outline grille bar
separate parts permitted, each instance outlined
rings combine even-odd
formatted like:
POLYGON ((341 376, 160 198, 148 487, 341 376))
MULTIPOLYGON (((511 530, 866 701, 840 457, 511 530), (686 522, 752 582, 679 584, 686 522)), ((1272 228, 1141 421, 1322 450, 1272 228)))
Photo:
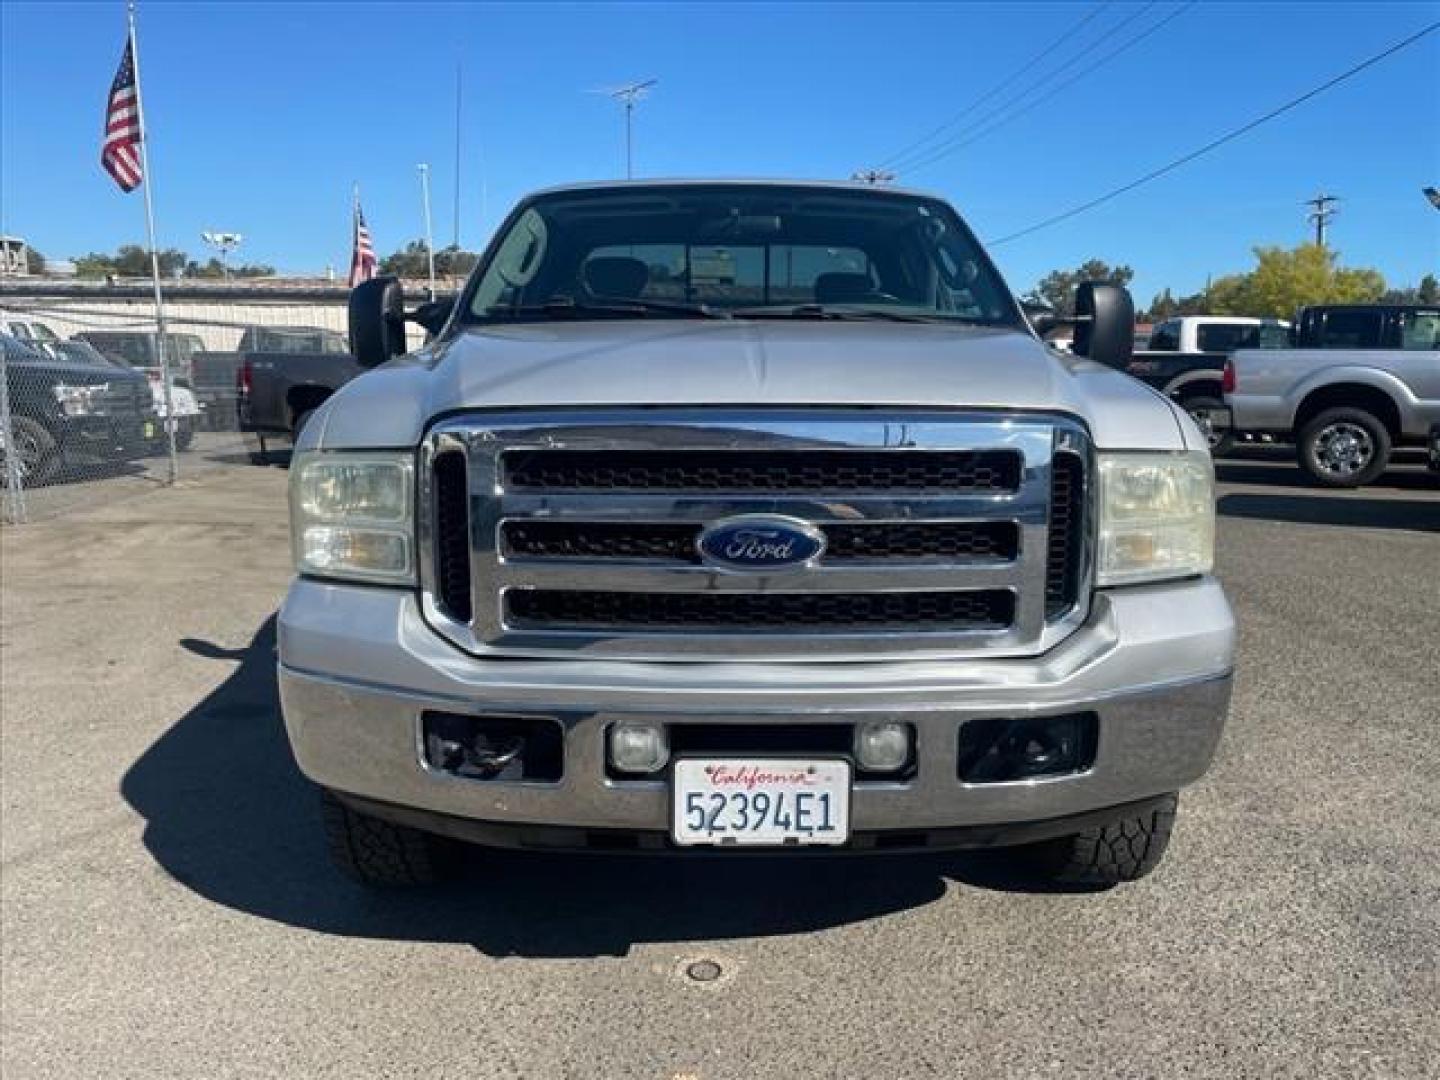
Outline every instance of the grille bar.
POLYGON ((738 631, 784 633, 794 629, 811 632, 871 631, 887 628, 976 631, 1005 629, 1014 617, 1014 595, 1004 590, 953 592, 864 593, 857 594, 811 593, 652 593, 540 589, 508 591, 505 598, 509 622, 523 628, 592 630, 601 626, 664 631, 738 631))
MULTIPOLYGON (((821 527, 828 541, 822 564, 868 561, 953 561, 1014 560, 1019 552, 1019 528, 1014 522, 988 521, 980 522, 896 522, 826 523, 821 527)), ((506 554, 535 559, 630 559, 690 565, 701 563, 695 544, 703 526, 697 523, 507 520, 501 527, 506 554)))
POLYGON ((1045 586, 1046 617, 1053 620, 1075 606, 1078 599, 1083 528, 1084 486, 1082 462, 1075 453, 1059 452, 1052 459, 1051 488, 1045 586))
POLYGON ((850 492, 894 492, 1015 491, 1021 479, 1021 457, 1015 451, 797 450, 780 447, 763 450, 611 450, 601 454, 580 450, 511 451, 504 453, 502 475, 506 488, 581 491, 850 492))
POLYGON ((433 464, 436 577, 439 602, 453 618, 468 623, 473 616, 473 597, 470 558, 470 535, 468 517, 468 473, 465 455, 459 452, 447 452, 436 457, 433 464))

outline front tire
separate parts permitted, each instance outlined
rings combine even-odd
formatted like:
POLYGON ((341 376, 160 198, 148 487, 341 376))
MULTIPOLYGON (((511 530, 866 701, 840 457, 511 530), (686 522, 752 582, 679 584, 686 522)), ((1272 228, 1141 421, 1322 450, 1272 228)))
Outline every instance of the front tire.
MULTIPOLYGON (((29 417, 18 415, 11 415, 11 431, 15 446, 6 446, 0 454, 16 453, 20 481, 23 487, 43 486, 54 479, 60 468, 61 456, 58 443, 54 436, 44 425, 29 417)), ((0 469, 0 485, 8 484, 9 470, 8 466, 0 469)))
POLYGON ((344 874, 362 885, 373 888, 400 888, 430 885, 447 878, 452 861, 450 845, 440 837, 364 814, 351 808, 329 791, 321 790, 321 810, 327 847, 332 862, 344 874))
POLYGON ((1311 479, 1325 487, 1352 488, 1370 484, 1385 472, 1391 452, 1391 439, 1388 429, 1375 415, 1363 409, 1351 407, 1326 409, 1303 426, 1297 446, 1298 464, 1311 479))
POLYGON ((1178 807, 1178 793, 1172 793, 1153 803, 1143 812, 1025 848, 1030 858, 1032 868, 1044 879, 1060 885, 1109 887, 1143 878, 1159 865, 1168 846, 1178 807))
POLYGON ((1204 437, 1212 456, 1221 456, 1228 453, 1234 446, 1235 438, 1230 422, 1230 411, 1222 400, 1207 396, 1192 396, 1182 400, 1181 405, 1194 421, 1204 437), (1219 420, 1223 420, 1223 425, 1217 426, 1219 420))

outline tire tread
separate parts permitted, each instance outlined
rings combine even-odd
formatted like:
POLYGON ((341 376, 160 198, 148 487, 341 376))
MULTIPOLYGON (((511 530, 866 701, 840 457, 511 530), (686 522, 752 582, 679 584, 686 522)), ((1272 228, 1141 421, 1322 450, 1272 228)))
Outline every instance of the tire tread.
POLYGON ((343 873, 364 885, 388 888, 408 887, 433 884, 444 876, 444 853, 441 840, 426 833, 354 811, 329 791, 321 794, 321 815, 327 844, 332 861, 343 873))
POLYGON ((1110 886, 1143 878, 1158 866, 1168 846, 1178 809, 1178 794, 1171 794, 1144 813, 1087 829, 1042 845, 1050 878, 1059 883, 1078 885, 1110 886))

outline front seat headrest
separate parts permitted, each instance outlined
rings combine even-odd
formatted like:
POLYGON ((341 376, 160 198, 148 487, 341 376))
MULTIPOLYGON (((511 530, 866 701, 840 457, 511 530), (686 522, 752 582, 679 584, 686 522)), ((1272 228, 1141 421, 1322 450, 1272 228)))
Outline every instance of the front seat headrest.
POLYGON ((585 288, 594 296, 633 299, 639 297, 649 279, 649 269, 643 261, 637 258, 622 256, 604 256, 589 259, 585 264, 583 272, 585 288))
POLYGON ((874 285, 867 274, 856 272, 827 272, 817 276, 814 285, 815 301, 820 304, 861 302, 874 297, 875 291, 874 285))

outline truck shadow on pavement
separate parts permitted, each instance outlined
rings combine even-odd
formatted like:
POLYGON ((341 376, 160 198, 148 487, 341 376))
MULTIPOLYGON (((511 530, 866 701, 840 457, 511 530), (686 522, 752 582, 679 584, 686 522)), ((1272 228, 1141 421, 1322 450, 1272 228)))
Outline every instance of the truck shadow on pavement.
POLYGON ((180 643, 192 653, 235 667, 224 683, 190 710, 125 772, 120 793, 146 820, 143 840, 151 855, 174 879, 208 899, 248 914, 315 931, 353 937, 467 943, 489 956, 570 957, 625 955, 638 942, 681 942, 802 933, 923 906, 941 898, 949 880, 984 889, 1028 891, 1032 886, 1011 874, 1001 853, 893 854, 859 857, 679 859, 633 854, 575 855, 475 850, 457 882, 435 890, 383 893, 366 891, 332 870, 322 846, 316 792, 295 765, 282 724, 275 677, 276 625, 272 615, 244 649, 229 650, 189 638, 180 643))
POLYGON ((1380 499, 1319 493, 1311 495, 1287 495, 1252 493, 1229 493, 1221 496, 1217 503, 1219 516, 1298 523, 1440 532, 1440 498, 1430 500, 1380 499))

